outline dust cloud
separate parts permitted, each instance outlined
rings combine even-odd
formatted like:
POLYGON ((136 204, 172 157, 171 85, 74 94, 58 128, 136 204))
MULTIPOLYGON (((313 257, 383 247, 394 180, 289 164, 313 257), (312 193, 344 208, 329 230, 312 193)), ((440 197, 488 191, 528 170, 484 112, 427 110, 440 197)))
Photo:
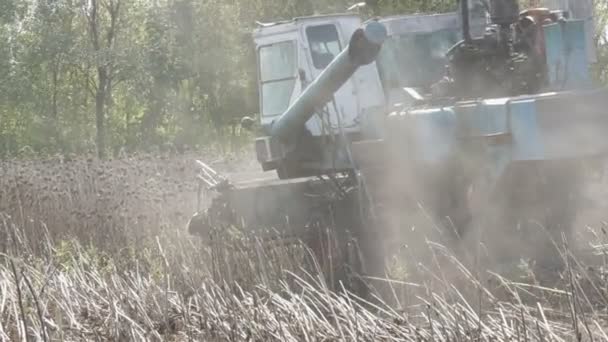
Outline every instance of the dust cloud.
MULTIPOLYGON (((584 259, 593 258, 590 244, 605 224, 602 215, 608 207, 605 195, 608 186, 603 175, 606 165, 603 157, 608 149, 608 140, 603 132, 607 119, 601 116, 604 106, 602 101, 580 100, 570 97, 567 102, 560 101, 559 112, 544 112, 547 108, 539 107, 539 136, 544 146, 544 160, 513 161, 495 178, 490 177, 495 162, 486 151, 489 146, 471 144, 455 147, 451 160, 437 164, 423 163, 412 154, 419 146, 388 146, 389 151, 385 157, 387 166, 381 174, 376 170, 362 173, 367 182, 377 215, 373 229, 382 235, 389 273, 415 281, 421 269, 438 266, 437 248, 441 249, 445 259, 454 258, 483 274, 494 272, 511 277, 520 277, 532 271, 538 279, 551 283, 558 278, 565 264, 564 251, 568 251, 584 259)), ((511 140, 509 147, 519 142, 511 140)), ((512 154, 508 148, 504 153, 512 154)))

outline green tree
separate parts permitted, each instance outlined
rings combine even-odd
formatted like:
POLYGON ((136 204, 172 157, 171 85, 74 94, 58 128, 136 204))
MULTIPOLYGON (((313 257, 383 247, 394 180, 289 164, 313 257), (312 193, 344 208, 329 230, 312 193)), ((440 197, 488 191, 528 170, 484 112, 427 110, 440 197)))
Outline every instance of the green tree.
POLYGON ((87 29, 90 40, 97 79, 94 86, 95 100, 95 116, 96 134, 97 152, 100 158, 105 157, 106 142, 106 111, 108 103, 111 98, 115 67, 114 50, 119 29, 119 25, 121 10, 121 0, 109 0, 105 1, 97 0, 90 0, 83 10, 85 16, 87 21, 87 29))
MULTIPOLYGON (((40 152, 74 152, 95 151, 102 157, 110 150, 117 151, 123 148, 134 150, 169 144, 178 145, 201 145, 235 140, 240 117, 257 113, 256 58, 250 33, 258 21, 269 22, 316 14, 342 12, 359 1, 351 0, 155 0, 0 0, 0 155, 16 153, 25 146, 40 152)), ((359 12, 365 16, 454 10, 459 2, 455 0, 367 0, 359 12)), ((604 32, 596 37, 599 43, 597 77, 605 83, 608 60, 604 32)), ((598 22, 605 24, 606 6, 598 2, 598 22)))

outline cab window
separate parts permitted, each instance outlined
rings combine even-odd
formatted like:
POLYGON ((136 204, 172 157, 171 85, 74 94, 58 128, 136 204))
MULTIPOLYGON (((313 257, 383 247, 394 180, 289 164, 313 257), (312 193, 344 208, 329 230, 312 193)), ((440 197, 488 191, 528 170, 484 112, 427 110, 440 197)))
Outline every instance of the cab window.
POLYGON ((293 41, 286 41, 270 45, 262 46, 259 50, 259 67, 261 87, 262 116, 272 116, 281 114, 288 108, 291 97, 294 90, 296 78, 296 49, 293 41))
POLYGON ((324 24, 326 25, 311 26, 306 29, 306 33, 310 48, 314 67, 319 70, 325 69, 331 62, 341 51, 341 46, 337 29, 335 25, 331 24, 324 24))

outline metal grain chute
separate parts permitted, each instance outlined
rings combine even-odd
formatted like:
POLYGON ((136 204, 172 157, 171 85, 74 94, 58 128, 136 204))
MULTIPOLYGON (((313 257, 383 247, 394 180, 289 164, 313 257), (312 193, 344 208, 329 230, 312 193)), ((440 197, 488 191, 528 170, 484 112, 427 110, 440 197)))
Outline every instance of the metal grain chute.
POLYGON ((355 31, 350 40, 348 47, 338 54, 322 73, 315 79, 289 108, 278 118, 273 123, 271 129, 271 135, 284 141, 288 141, 303 128, 305 124, 317 110, 323 107, 332 99, 334 94, 361 66, 373 63, 387 35, 385 27, 380 23, 373 21, 355 31))

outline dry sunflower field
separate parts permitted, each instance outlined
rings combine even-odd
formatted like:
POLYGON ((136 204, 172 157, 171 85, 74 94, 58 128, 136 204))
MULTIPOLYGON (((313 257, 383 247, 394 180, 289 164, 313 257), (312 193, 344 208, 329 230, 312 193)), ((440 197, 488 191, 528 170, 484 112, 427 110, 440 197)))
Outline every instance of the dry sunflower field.
MULTIPOLYGON (((567 266, 552 284, 540 284, 526 267, 509 277, 477 269, 470 263, 460 260, 447 248, 438 243, 428 242, 431 259, 417 264, 417 279, 411 279, 394 264, 384 279, 375 279, 386 289, 373 298, 364 299, 350 293, 330 291, 321 272, 316 272, 305 247, 299 245, 270 247, 257 239, 236 234, 222 234, 209 245, 187 234, 185 226, 196 206, 196 189, 194 159, 217 159, 190 154, 138 155, 102 161, 85 157, 49 157, 45 159, 11 159, 0 161, 0 341, 447 341, 608 341, 608 282, 606 278, 604 255, 608 250, 608 234, 603 224, 585 225, 589 255, 582 258, 565 244, 557 244, 567 266), (301 267, 305 261, 313 267, 301 267)), ((228 171, 232 162, 220 159, 215 166, 228 171)))

